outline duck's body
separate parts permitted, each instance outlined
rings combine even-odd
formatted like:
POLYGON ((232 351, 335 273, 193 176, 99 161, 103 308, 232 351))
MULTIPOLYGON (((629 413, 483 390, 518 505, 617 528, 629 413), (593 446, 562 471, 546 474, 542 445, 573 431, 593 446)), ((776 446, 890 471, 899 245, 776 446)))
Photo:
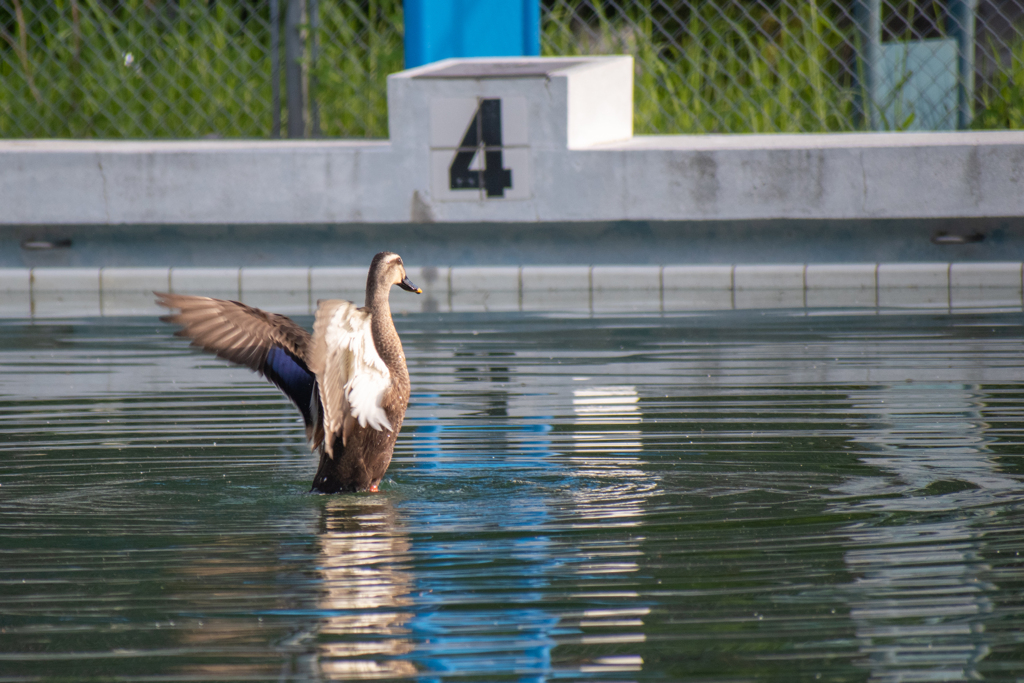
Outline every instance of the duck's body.
POLYGON ((375 491, 388 467, 409 400, 410 382, 403 349, 390 313, 388 294, 393 283, 409 291, 420 292, 407 278, 402 260, 395 254, 383 252, 374 257, 368 276, 365 308, 340 300, 319 300, 312 335, 285 316, 270 314, 237 302, 194 296, 158 294, 158 304, 181 311, 161 319, 183 326, 176 334, 193 339, 192 344, 255 370, 279 387, 300 409, 312 449, 321 455, 312 490, 328 493, 343 491, 375 491))

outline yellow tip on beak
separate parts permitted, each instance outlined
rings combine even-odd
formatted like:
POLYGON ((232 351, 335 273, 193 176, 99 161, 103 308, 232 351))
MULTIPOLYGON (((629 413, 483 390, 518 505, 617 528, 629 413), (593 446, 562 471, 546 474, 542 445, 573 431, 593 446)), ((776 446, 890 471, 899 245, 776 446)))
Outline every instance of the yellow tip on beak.
POLYGON ((417 288, 413 291, 418 294, 422 294, 422 290, 421 288, 417 288))

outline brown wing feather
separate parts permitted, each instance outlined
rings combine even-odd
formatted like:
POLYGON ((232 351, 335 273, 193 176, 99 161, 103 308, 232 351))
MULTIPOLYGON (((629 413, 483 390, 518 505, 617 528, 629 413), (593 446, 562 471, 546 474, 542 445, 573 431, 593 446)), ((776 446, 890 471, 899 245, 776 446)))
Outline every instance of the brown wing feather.
MULTIPOLYGON (((237 302, 206 297, 161 293, 156 293, 157 303, 170 309, 179 309, 178 313, 165 316, 160 320, 182 326, 175 334, 192 340, 192 344, 212 353, 223 359, 246 366, 268 378, 290 397, 302 413, 306 426, 306 436, 315 450, 323 440, 320 410, 314 383, 305 394, 288 385, 267 363, 268 356, 273 348, 282 348, 309 371, 312 338, 310 333, 285 316, 274 314, 237 302)), ((311 372, 309 381, 313 382, 311 372)))
POLYGON ((238 302, 205 297, 163 293, 156 293, 158 304, 181 312, 161 317, 163 321, 182 326, 176 335, 192 339, 192 344, 229 361, 244 365, 261 373, 271 347, 281 346, 307 365, 311 343, 311 334, 285 316, 265 312, 238 302))

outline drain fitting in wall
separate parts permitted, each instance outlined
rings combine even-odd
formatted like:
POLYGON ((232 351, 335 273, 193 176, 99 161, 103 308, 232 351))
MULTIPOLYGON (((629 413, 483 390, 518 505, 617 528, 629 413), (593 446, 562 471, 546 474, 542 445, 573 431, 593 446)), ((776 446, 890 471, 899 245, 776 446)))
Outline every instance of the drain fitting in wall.
POLYGON ((945 232, 937 232, 931 238, 932 243, 938 245, 958 245, 976 243, 982 242, 985 238, 984 234, 976 232, 965 235, 950 234, 945 232))
POLYGON ((47 250, 69 248, 72 244, 71 239, 51 240, 28 239, 21 243, 21 248, 30 251, 43 251, 47 250))

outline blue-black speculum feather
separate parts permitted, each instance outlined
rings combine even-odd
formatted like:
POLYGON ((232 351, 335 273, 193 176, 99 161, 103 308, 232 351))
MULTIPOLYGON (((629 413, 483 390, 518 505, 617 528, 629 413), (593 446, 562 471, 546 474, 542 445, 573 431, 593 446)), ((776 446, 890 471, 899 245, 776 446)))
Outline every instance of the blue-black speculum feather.
POLYGON ((302 413, 304 420, 307 425, 313 424, 316 417, 310 414, 312 398, 315 387, 315 377, 303 362, 281 347, 272 347, 268 353, 264 369, 265 376, 281 389, 296 405, 302 413))

